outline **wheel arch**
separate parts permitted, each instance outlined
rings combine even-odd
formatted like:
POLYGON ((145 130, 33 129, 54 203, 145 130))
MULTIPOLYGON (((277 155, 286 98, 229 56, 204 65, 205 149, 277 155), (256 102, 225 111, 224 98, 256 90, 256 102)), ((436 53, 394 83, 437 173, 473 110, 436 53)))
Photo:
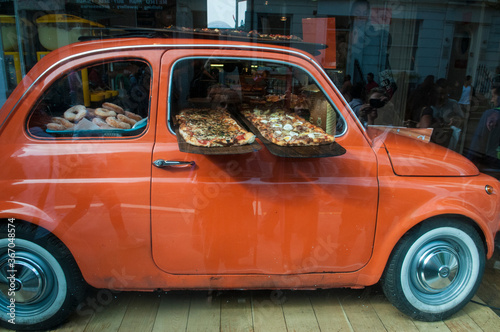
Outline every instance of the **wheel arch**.
POLYGON ((34 217, 32 222, 31 218, 27 218, 23 215, 15 214, 9 214, 9 217, 5 216, 5 212, 0 213, 0 224, 7 224, 9 221, 9 219, 14 219, 16 223, 20 223, 28 226, 33 227, 33 231, 39 231, 41 237, 45 234, 50 234, 55 237, 56 240, 67 249, 75 263, 77 267, 80 271, 82 273, 77 257, 71 247, 67 245, 63 239, 52 231, 54 228, 54 224, 50 222, 44 221, 34 217), (51 227, 43 227, 46 225, 51 227))
POLYGON ((375 238, 372 258, 365 268, 361 272, 357 283, 365 285, 372 285, 379 282, 386 268, 390 258, 399 242, 406 236, 425 224, 431 223, 436 220, 445 219, 453 220, 467 224, 473 227, 477 232, 483 244, 487 259, 490 258, 494 250, 494 237, 490 235, 489 229, 485 223, 481 223, 469 216, 458 213, 445 213, 425 217, 410 223, 399 223, 400 227, 391 230, 390 227, 384 231, 377 230, 375 238))
MULTIPOLYGON (((478 222, 467 216, 460 214, 443 214, 439 215, 436 215, 423 220, 416 224, 405 232, 396 243, 396 244, 405 236, 409 233, 415 230, 416 228, 421 227, 425 224, 431 223, 436 220, 445 219, 453 220, 467 224, 471 225, 475 229, 482 240, 485 252, 488 253, 489 249, 486 236, 487 232, 482 228, 478 222)), ((394 250, 394 245, 391 255, 394 250)), ((494 249, 493 247, 490 249, 494 249)))
POLYGON ((9 223, 9 219, 14 219, 15 222, 19 224, 23 224, 29 226, 27 227, 32 227, 33 231, 35 231, 39 230, 40 234, 39 237, 41 237, 45 235, 46 234, 50 234, 55 237, 56 240, 58 241, 67 249, 78 266, 78 262, 76 261, 74 253, 71 250, 61 238, 45 227, 42 226, 36 222, 31 222, 23 218, 11 217, 5 218, 7 217, 1 216, 0 217, 0 224, 5 224, 9 223))
MULTIPOLYGON (((19 202, 7 201, 9 202, 0 202, 0 220, 6 221, 10 218, 12 218, 42 227, 53 233, 52 230, 54 230, 57 225, 57 221, 55 220, 42 210, 32 205, 19 202)), ((55 235, 56 237, 60 238, 59 236, 55 235)))

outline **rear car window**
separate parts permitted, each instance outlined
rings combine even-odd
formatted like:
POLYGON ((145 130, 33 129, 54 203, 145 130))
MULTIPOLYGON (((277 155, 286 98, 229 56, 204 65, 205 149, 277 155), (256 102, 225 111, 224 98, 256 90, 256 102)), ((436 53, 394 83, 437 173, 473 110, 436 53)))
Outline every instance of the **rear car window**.
POLYGON ((43 94, 30 113, 26 124, 29 134, 37 138, 49 139, 54 138, 80 138, 130 137, 142 134, 147 127, 149 110, 151 71, 150 66, 142 61, 134 60, 122 61, 95 64, 90 66, 69 72, 54 82, 43 94))

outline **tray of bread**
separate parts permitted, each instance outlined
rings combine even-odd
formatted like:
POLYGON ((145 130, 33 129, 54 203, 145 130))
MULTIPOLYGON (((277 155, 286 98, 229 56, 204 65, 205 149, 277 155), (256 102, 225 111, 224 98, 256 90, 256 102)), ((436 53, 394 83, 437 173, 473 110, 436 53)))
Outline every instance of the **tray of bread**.
POLYGON ((114 103, 102 103, 102 107, 94 109, 88 108, 83 105, 76 105, 69 108, 60 116, 51 118, 51 122, 46 124, 46 131, 48 134, 62 136, 77 136, 81 137, 98 135, 101 136, 129 136, 143 131, 147 124, 147 119, 135 113, 127 111, 114 103))

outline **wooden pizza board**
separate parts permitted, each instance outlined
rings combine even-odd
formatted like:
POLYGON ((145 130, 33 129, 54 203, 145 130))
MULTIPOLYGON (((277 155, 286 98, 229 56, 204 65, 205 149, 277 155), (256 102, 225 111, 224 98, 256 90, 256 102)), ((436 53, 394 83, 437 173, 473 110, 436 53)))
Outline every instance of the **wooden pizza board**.
POLYGON ((212 155, 221 155, 238 154, 242 154, 251 153, 259 150, 263 147, 256 141, 252 142, 254 143, 239 146, 221 147, 203 147, 195 146, 186 142, 180 134, 177 127, 176 133, 179 149, 182 152, 197 154, 212 155))

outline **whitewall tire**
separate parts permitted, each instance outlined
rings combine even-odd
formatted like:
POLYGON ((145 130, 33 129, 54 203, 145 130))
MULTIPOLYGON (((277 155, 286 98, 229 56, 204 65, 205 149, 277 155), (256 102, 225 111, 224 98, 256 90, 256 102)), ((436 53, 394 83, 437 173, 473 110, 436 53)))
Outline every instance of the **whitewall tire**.
POLYGON ((50 233, 45 230, 26 223, 16 223, 12 227, 5 223, 0 226, 0 325, 6 328, 18 330, 43 330, 55 327, 65 321, 83 299, 85 291, 85 284, 77 265, 66 246, 50 233))
POLYGON ((485 251, 483 243, 476 230, 471 225, 450 219, 433 219, 412 230, 402 238, 392 253, 381 281, 384 292, 389 300, 400 310, 415 319, 427 321, 435 321, 444 319, 454 314, 466 305, 474 295, 480 284, 483 275, 485 264, 485 251))

